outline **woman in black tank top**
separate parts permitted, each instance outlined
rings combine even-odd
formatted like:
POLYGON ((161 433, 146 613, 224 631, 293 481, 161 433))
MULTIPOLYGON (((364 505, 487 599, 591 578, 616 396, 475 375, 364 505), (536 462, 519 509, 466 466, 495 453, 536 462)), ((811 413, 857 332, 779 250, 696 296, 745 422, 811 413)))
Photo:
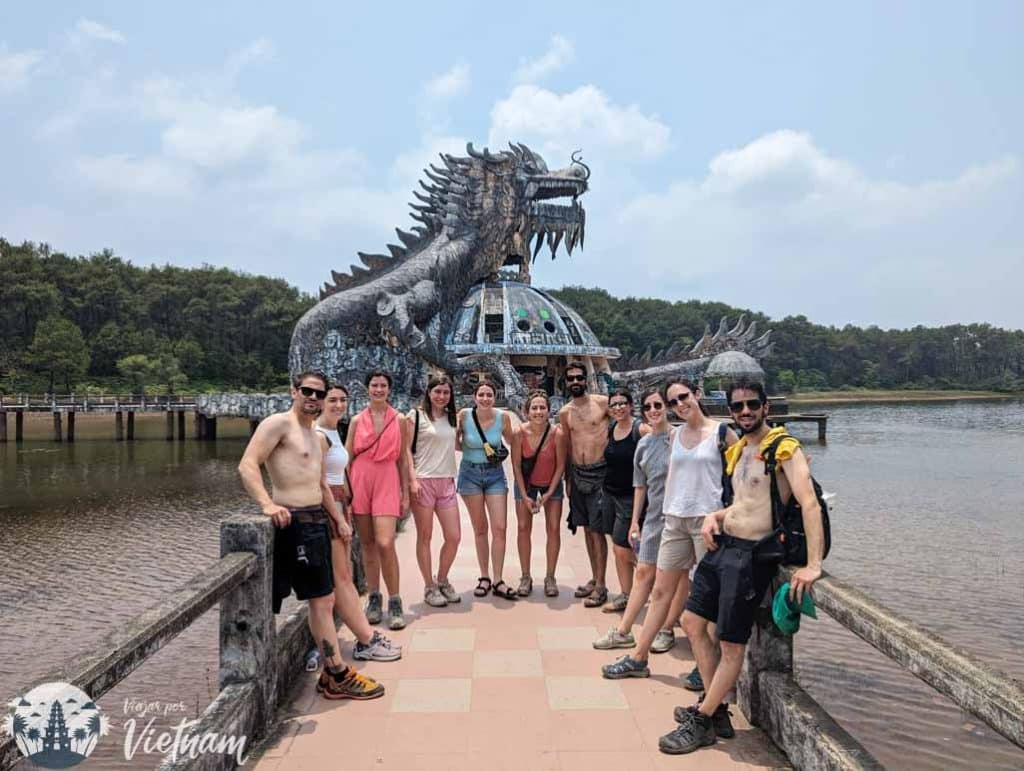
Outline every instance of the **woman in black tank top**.
POLYGON ((614 557, 621 593, 609 601, 603 608, 606 612, 619 612, 625 609, 632 589, 636 555, 628 537, 634 499, 633 476, 633 466, 636 447, 642 435, 650 430, 633 416, 633 398, 627 389, 618 389, 609 396, 609 410, 613 419, 609 427, 608 440, 604 454, 607 465, 604 487, 615 513, 615 519, 612 537, 614 557))

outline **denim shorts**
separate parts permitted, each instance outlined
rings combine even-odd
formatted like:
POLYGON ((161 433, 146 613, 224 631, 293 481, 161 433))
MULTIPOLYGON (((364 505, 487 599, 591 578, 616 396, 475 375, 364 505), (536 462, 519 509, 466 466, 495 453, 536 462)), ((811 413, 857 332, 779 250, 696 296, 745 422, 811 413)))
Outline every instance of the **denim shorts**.
MULTIPOLYGON (((547 492, 549 485, 538 486, 534 485, 529 485, 527 491, 531 500, 535 500, 538 494, 542 495, 547 492)), ((551 496, 551 500, 562 500, 564 496, 564 486, 562 481, 560 480, 557 485, 555 490, 551 496)), ((514 498, 517 502, 522 499, 517 485, 514 490, 514 498)))
POLYGON ((508 488, 503 465, 480 464, 468 462, 464 460, 460 464, 457 485, 458 493, 462 496, 507 494, 508 488))

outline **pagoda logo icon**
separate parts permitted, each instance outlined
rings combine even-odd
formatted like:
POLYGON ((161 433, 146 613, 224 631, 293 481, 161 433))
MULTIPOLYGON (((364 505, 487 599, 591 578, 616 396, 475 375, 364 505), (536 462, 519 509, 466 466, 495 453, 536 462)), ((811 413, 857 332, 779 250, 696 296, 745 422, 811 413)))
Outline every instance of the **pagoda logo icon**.
POLYGON ((4 728, 14 739, 21 753, 35 764, 47 768, 69 768, 82 762, 92 753, 101 737, 109 734, 109 721, 87 694, 75 686, 65 682, 47 682, 8 703, 8 713, 4 721, 4 728))

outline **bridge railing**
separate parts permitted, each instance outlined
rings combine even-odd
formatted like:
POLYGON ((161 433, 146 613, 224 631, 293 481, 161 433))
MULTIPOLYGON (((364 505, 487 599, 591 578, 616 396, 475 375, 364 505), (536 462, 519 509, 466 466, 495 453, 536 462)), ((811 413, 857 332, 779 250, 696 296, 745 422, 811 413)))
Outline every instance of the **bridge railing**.
MULTIPOLYGON (((277 630, 271 604, 273 525, 267 517, 236 515, 221 522, 219 559, 171 594, 101 640, 92 649, 42 678, 40 682, 64 681, 79 687, 95 702, 213 606, 220 604, 219 693, 188 732, 197 738, 210 733, 245 741, 245 755, 271 727, 280 694, 285 692, 300 668, 296 665, 311 642, 306 623, 305 605, 277 630)), ((193 759, 185 752, 175 762, 165 758, 161 771, 185 769, 234 769, 237 754, 228 754, 200 754, 193 759)), ((13 736, 0 738, 0 771, 10 769, 21 757, 13 736)))
MULTIPOLYGON (((816 605, 849 630, 1016 745, 1024 749, 1024 688, 1020 683, 897 614, 872 597, 828 574, 813 585, 816 605)), ((748 649, 746 664, 738 687, 739 705, 753 725, 761 727, 786 754, 796 768, 833 769, 878 769, 882 765, 802 690, 793 677, 792 637, 781 634, 773 622, 770 607, 761 607, 748 649)), ((774 589, 793 574, 793 568, 781 568, 774 589)))
POLYGON ((195 397, 175 394, 167 394, 157 395, 141 393, 117 394, 42 394, 20 393, 18 394, 0 394, 0 409, 51 410, 73 410, 87 411, 94 409, 110 410, 123 409, 152 410, 193 408, 196 403, 195 397))

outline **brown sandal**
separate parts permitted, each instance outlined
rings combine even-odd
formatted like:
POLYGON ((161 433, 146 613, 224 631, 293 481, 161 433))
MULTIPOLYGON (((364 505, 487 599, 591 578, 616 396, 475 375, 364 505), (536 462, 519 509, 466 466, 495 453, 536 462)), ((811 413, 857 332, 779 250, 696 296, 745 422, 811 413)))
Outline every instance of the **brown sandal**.
POLYGON ((583 601, 584 606, 590 608, 598 607, 603 605, 607 602, 608 596, 607 588, 603 587, 597 590, 583 601))
POLYGON ((577 598, 587 597, 592 594, 596 586, 596 581, 592 579, 585 584, 578 586, 575 591, 574 596, 577 598))

